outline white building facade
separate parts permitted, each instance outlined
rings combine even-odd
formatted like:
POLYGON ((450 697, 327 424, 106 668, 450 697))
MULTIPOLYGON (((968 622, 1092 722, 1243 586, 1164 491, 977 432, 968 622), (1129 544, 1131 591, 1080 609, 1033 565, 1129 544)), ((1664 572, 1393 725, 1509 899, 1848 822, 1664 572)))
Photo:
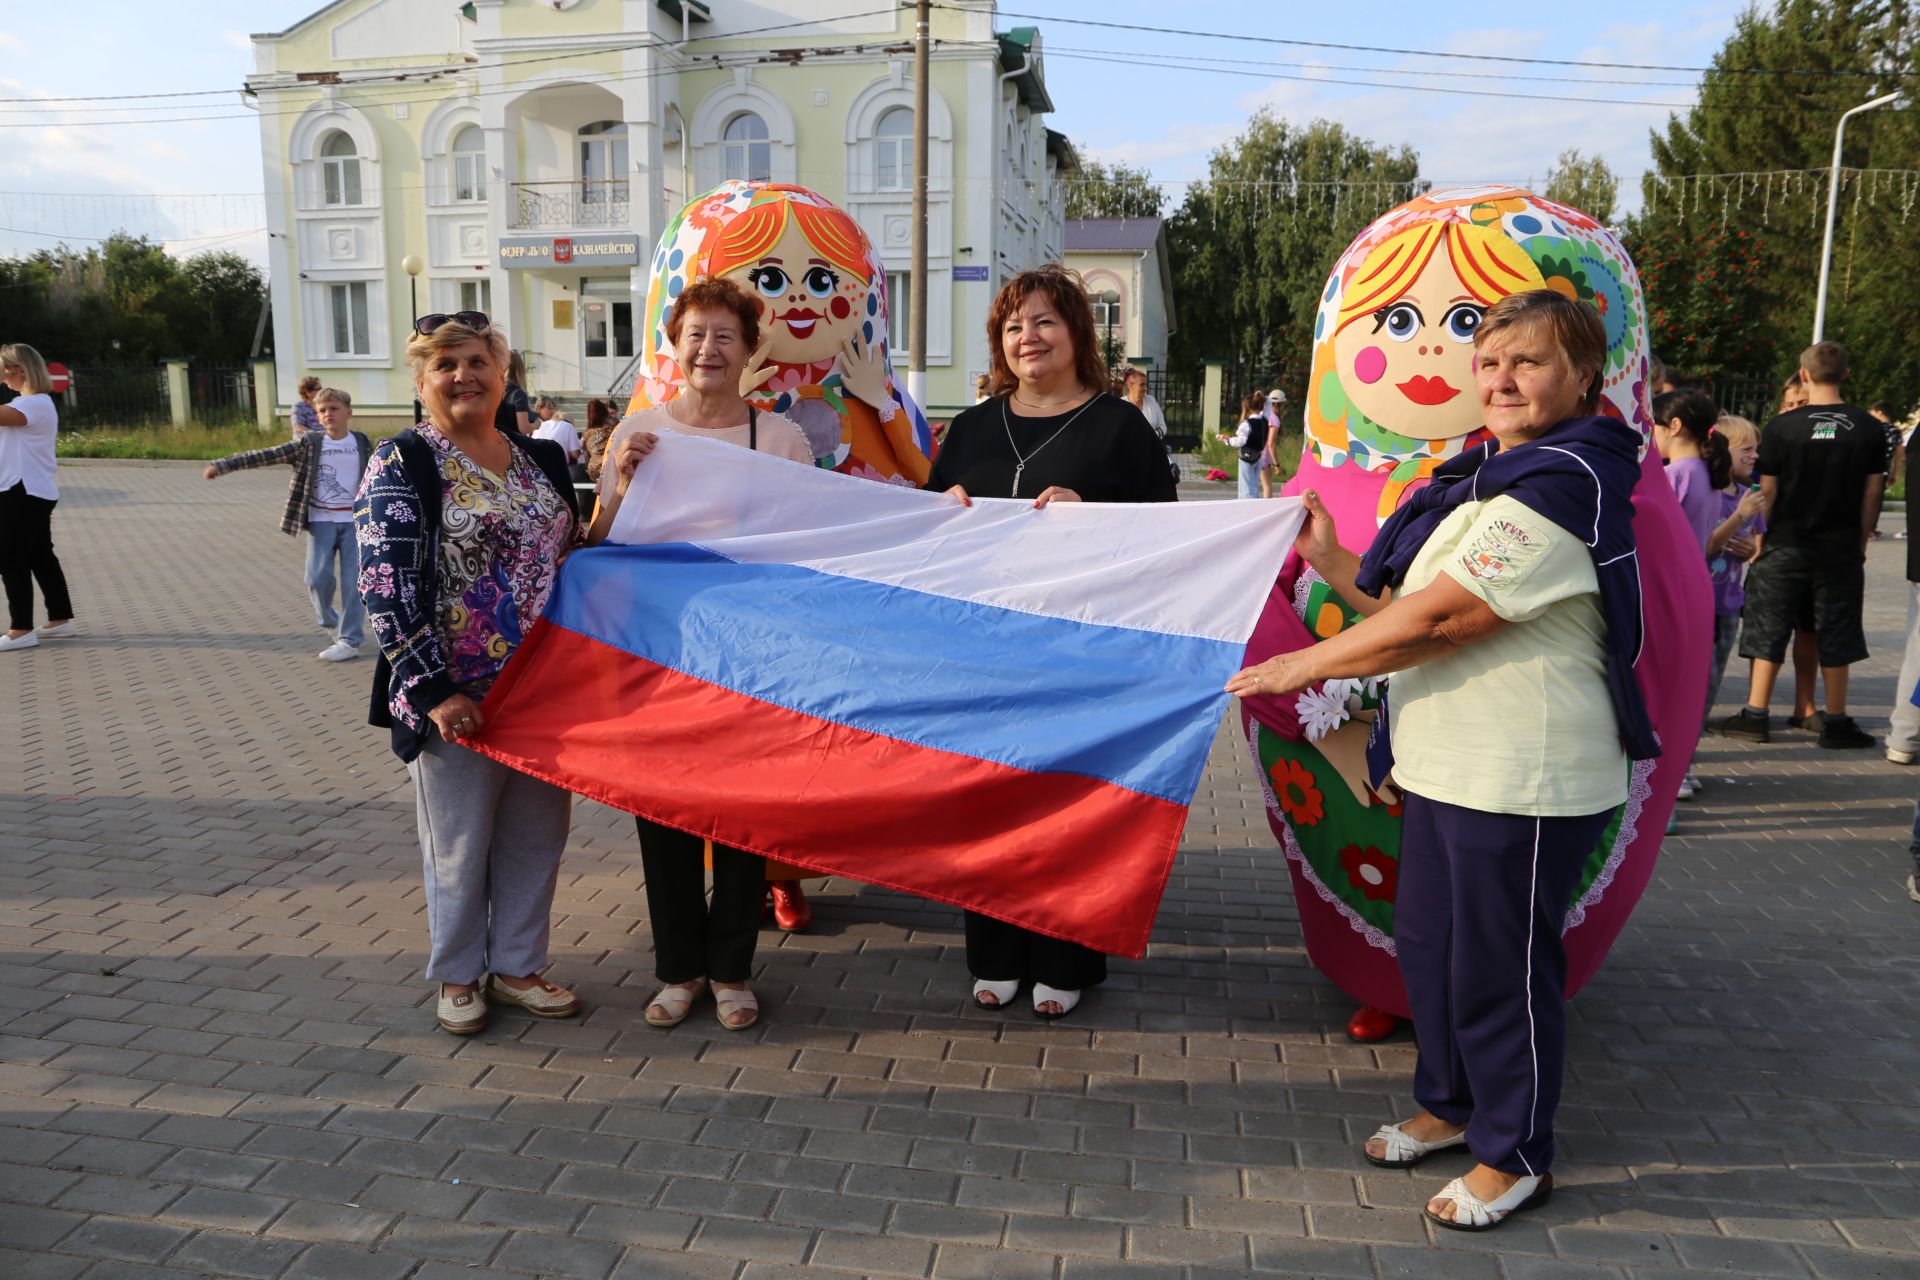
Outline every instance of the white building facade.
MULTIPOLYGON (((895 369, 908 368, 906 296, 913 224, 913 10, 879 12, 851 0, 505 0, 337 0, 284 32, 253 36, 256 69, 247 86, 259 111, 280 403, 305 372, 350 391, 363 415, 406 415, 413 395, 402 352, 415 313, 485 310, 527 359, 529 389, 564 396, 625 395, 631 384, 648 260, 665 222, 692 197, 731 177, 800 183, 843 205, 862 225, 888 263, 895 369)), ((994 292, 1010 274, 1064 254, 1064 174, 1076 163, 1065 139, 1049 130, 1039 34, 1030 27, 996 32, 992 0, 956 0, 934 11, 930 83, 928 411, 942 417, 972 402, 971 375, 987 367, 985 316, 994 292)))

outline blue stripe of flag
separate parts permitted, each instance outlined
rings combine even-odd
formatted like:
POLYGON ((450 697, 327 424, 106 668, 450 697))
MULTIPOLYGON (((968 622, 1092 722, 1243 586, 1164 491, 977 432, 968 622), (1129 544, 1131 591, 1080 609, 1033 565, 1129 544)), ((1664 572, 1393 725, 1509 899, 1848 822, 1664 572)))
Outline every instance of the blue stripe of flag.
POLYGON ((570 556, 545 614, 553 623, 675 671, 796 712, 914 744, 1030 770, 1092 777, 1183 805, 1190 801, 1225 705, 1221 685, 1240 666, 1244 645, 1040 616, 782 564, 741 564, 691 544, 595 547, 570 556))

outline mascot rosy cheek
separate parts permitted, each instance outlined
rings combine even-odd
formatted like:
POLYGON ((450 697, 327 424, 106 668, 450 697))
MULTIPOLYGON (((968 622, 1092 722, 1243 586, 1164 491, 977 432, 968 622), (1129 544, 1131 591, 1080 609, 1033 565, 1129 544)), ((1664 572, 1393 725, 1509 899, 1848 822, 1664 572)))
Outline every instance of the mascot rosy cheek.
MULTIPOLYGON (((1548 287, 1595 306, 1604 321, 1609 344, 1600 411, 1650 431, 1644 303, 1637 272, 1616 238, 1588 216, 1520 190, 1478 187, 1430 193, 1391 211, 1364 230, 1335 265, 1317 311, 1300 469, 1283 492, 1317 491, 1331 510, 1344 545, 1363 552, 1380 524, 1441 463, 1485 438, 1473 377, 1473 334, 1488 305, 1511 293, 1548 287)), ((1293 696, 1249 698, 1241 707, 1252 761, 1265 787, 1269 820, 1287 856, 1310 960, 1363 1007, 1349 1028, 1357 1039, 1387 1034, 1408 1009, 1392 937, 1401 827, 1398 803, 1369 789, 1363 749, 1376 704, 1374 681, 1331 681, 1293 696)), ((1700 734, 1712 621, 1707 569, 1654 453, 1647 449, 1634 503, 1647 642, 1635 669, 1664 754, 1633 767, 1629 799, 1592 852, 1567 918, 1568 994, 1573 994, 1596 972, 1651 876, 1665 827, 1700 734)), ((1326 639, 1359 617, 1297 556, 1289 554, 1248 650, 1249 664, 1326 639)), ((1472 743, 1461 743, 1461 769, 1474 768, 1472 743)))
POLYGON ((685 383, 665 332, 673 301, 688 284, 705 277, 731 278, 761 306, 762 342, 743 378, 743 393, 759 407, 781 413, 798 423, 822 466, 891 483, 918 485, 929 475, 930 434, 924 416, 896 383, 890 363, 885 269, 865 234, 848 214, 806 187, 729 181, 691 202, 669 223, 654 256, 644 318, 640 371, 628 412, 667 402, 685 383))

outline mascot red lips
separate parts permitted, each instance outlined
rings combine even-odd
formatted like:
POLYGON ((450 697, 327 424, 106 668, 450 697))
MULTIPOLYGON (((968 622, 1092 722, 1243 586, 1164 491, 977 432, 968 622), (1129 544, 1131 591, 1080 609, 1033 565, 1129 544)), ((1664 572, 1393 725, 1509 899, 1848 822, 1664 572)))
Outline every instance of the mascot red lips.
POLYGON ((788 327, 795 337, 804 338, 811 334, 812 329, 822 317, 820 313, 807 308, 793 308, 784 313, 780 318, 788 327))
POLYGON ((1413 403, 1423 406, 1433 406, 1445 403, 1459 394, 1459 390, 1438 377, 1417 376, 1395 385, 1413 403))

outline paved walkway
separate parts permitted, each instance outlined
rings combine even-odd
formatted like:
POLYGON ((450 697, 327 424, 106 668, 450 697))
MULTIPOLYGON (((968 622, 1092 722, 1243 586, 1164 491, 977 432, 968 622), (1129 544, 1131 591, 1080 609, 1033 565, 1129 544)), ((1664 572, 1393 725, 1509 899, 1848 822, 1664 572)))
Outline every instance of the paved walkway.
MULTIPOLYGON (((1899 886, 1917 771, 1815 749, 1801 733, 1761 749, 1709 741, 1700 769, 1710 779, 1607 968, 1574 1005, 1559 1194, 1550 1207, 1486 1236, 1434 1235, 1414 1206, 1465 1163, 1449 1156, 1416 1176, 1371 1169, 1355 1149, 1375 1125, 1405 1110, 1412 1048, 1346 1044, 1347 1001, 1304 962, 1285 872, 1238 754, 1223 737, 1196 805, 1148 960, 1128 963, 1064 1025, 970 1010, 955 912, 846 882, 819 891, 814 932, 762 940, 762 1026, 729 1035, 704 1012, 670 1034, 643 1026, 652 968, 634 839, 620 814, 581 804, 556 906, 556 976, 577 986, 592 1012, 562 1025, 501 1013, 489 1033, 462 1042, 432 1029, 410 786, 378 735, 361 724, 370 664, 322 665, 299 581, 299 544, 275 532, 285 474, 244 472, 207 485, 192 464, 100 464, 66 467, 56 529, 88 636, 5 657, 0 677, 0 1276, 295 1277, 668 1276, 1213 1277, 1272 1274, 1590 1280, 1680 1275, 1915 1277, 1920 1269, 1920 915, 1899 886)), ((1871 558, 1873 660, 1855 683, 1869 729, 1883 729, 1904 618, 1901 544, 1880 544, 1871 558)))

